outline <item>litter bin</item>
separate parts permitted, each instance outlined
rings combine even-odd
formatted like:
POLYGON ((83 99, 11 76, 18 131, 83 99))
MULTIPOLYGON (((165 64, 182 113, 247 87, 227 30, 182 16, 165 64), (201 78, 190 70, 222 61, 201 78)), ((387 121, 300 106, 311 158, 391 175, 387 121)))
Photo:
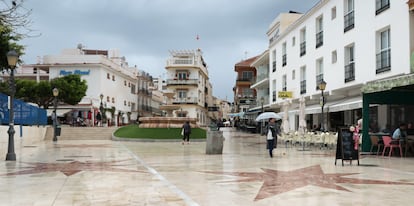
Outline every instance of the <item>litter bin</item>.
POLYGON ((56 136, 60 136, 61 134, 61 126, 60 125, 56 125, 56 131, 55 129, 56 135, 56 136))
POLYGON ((223 132, 218 130, 218 128, 212 125, 209 125, 210 129, 207 131, 206 148, 206 154, 222 154, 223 148, 224 137, 223 136, 223 132))

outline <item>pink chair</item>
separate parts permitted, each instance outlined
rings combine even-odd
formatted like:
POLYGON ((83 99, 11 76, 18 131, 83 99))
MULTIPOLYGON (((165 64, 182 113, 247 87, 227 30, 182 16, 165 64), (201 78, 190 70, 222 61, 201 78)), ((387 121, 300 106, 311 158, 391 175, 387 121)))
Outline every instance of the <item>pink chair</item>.
POLYGON ((382 138, 384 143, 384 147, 382 156, 384 156, 385 153, 387 148, 390 148, 389 154, 389 158, 392 154, 392 152, 394 148, 399 148, 400 152, 400 157, 403 157, 402 152, 402 148, 399 140, 394 140, 389 136, 383 136, 382 138))

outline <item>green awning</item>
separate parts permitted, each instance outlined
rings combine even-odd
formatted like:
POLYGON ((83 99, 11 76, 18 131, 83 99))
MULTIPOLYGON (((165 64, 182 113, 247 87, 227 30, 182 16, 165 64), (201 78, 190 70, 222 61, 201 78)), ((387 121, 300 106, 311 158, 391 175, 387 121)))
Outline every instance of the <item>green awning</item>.
POLYGON ((370 82, 366 83, 361 89, 362 93, 371 93, 384 91, 391 90, 392 88, 405 86, 410 85, 414 85, 414 73, 410 73, 412 74, 408 74, 394 77, 381 80, 377 80, 370 82))

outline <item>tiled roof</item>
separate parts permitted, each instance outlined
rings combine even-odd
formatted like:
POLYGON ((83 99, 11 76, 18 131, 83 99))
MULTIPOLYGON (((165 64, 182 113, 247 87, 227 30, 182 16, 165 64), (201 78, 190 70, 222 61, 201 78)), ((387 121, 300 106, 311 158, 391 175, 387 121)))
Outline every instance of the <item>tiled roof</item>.
POLYGON ((243 66, 250 67, 252 62, 254 62, 259 56, 260 55, 253 57, 250 58, 237 63, 236 64, 235 66, 243 66))

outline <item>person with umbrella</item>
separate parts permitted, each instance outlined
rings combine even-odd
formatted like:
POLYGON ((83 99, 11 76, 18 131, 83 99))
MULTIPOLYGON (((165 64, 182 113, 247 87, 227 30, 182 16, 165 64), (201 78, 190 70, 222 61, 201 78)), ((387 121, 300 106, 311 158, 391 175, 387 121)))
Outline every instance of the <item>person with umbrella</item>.
POLYGON ((277 144, 277 135, 278 135, 280 131, 276 123, 275 124, 276 119, 274 118, 270 118, 269 121, 268 125, 266 126, 266 130, 267 148, 269 150, 269 154, 272 159, 273 157, 273 149, 276 148, 277 144))

